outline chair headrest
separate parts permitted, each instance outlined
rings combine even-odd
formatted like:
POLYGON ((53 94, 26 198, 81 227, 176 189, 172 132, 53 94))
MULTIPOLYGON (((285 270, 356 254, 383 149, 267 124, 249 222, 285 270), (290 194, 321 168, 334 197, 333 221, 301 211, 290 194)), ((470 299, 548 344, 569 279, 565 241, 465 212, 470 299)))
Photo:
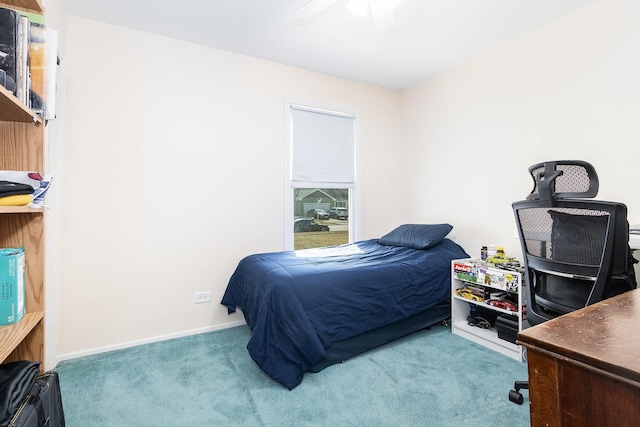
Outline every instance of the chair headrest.
POLYGON ((599 187, 599 182, 597 174, 594 167, 588 162, 576 160, 561 160, 557 161, 548 161, 532 165, 529 170, 534 182, 534 187, 530 194, 527 196, 527 200, 553 201, 558 199, 581 198, 592 198, 597 195, 599 187))

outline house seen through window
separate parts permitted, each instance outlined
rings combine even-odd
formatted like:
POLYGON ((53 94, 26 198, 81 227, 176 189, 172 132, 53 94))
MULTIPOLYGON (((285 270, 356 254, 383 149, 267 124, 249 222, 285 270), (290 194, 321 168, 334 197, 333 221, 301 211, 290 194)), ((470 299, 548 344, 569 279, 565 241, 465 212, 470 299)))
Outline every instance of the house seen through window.
POLYGON ((345 188, 340 189, 314 188, 293 188, 294 206, 294 250, 326 246, 331 246, 349 243, 349 190, 345 188))

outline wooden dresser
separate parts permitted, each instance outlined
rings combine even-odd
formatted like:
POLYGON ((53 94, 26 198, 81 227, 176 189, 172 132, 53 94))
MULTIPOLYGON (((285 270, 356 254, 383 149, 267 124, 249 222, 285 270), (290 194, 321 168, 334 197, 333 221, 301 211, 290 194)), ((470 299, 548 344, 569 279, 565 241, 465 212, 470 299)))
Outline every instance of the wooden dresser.
POLYGON ((518 342, 527 349, 531 426, 640 426, 640 288, 601 302, 555 319, 524 330, 518 334, 518 342))

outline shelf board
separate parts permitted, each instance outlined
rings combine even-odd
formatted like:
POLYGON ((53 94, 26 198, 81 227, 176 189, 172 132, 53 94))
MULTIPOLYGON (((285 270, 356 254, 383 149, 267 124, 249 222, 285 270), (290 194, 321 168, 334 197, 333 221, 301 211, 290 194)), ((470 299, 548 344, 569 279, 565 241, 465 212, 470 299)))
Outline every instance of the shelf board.
POLYGON ((0 121, 4 121, 28 123, 40 123, 42 122, 41 118, 16 98, 12 93, 2 86, 0 86, 0 121))
POLYGON ((457 300, 463 301, 472 304, 479 306, 484 307, 493 311, 499 312, 504 314, 511 315, 518 317, 520 316, 520 313, 516 311, 512 311, 493 306, 490 305, 484 302, 479 302, 475 301, 455 295, 453 297, 457 300))
POLYGON ((3 326, 0 327, 0 362, 5 360, 22 342, 25 338, 36 326, 44 317, 44 311, 38 311, 36 312, 27 312, 20 321, 14 324, 3 326))
POLYGON ((40 0, 0 0, 0 6, 5 7, 22 10, 39 14, 44 14, 44 8, 40 0))
POLYGON ((0 206, 0 214, 11 213, 40 213, 44 212, 44 207, 27 205, 28 206, 0 206))
POLYGON ((512 358, 518 361, 523 361, 522 351, 519 345, 509 342, 498 337, 496 328, 484 329, 469 325, 465 320, 460 322, 457 322, 452 325, 452 332, 457 335, 461 336, 476 343, 512 358))

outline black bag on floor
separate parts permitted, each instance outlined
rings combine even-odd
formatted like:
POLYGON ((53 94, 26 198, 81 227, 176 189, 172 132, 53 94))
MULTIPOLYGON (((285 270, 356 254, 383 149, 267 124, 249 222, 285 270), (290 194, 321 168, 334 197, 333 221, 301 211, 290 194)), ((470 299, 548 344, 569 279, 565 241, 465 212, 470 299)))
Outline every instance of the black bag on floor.
POLYGON ((64 427, 65 423, 58 373, 51 371, 39 376, 24 399, 9 423, 8 427, 64 427))
POLYGON ((10 420, 15 413, 36 380, 39 374, 39 362, 22 361, 0 364, 0 426, 7 426, 10 420))

